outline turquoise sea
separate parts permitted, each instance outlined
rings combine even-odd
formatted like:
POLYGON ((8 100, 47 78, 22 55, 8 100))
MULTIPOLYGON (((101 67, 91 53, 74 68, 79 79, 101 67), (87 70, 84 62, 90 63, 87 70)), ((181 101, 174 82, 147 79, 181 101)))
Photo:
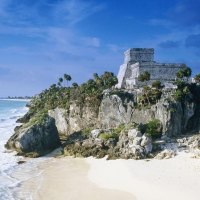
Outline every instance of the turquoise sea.
POLYGON ((28 108, 25 107, 27 103, 26 101, 18 100, 0 100, 0 200, 7 200, 16 199, 13 195, 13 189, 19 184, 19 180, 15 179, 12 175, 15 169, 20 166, 17 163, 19 157, 16 157, 14 152, 8 152, 4 147, 5 143, 14 132, 14 128, 17 124, 16 125, 16 120, 27 112, 28 108))

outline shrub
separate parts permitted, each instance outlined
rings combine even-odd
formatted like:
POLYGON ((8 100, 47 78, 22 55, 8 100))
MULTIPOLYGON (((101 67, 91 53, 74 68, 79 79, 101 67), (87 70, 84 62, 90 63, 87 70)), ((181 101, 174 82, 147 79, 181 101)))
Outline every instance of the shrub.
POLYGON ((111 132, 101 133, 99 137, 100 138, 107 141, 108 139, 112 138, 116 140, 118 140, 120 133, 125 129, 125 125, 123 124, 120 125, 116 128, 111 130, 111 132))
POLYGON ((157 89, 161 89, 162 87, 161 82, 159 81, 155 81, 152 83, 152 87, 157 89))
POLYGON ((197 74, 194 78, 194 79, 196 83, 200 83, 200 74, 197 74))
POLYGON ((150 80, 150 73, 146 71, 144 73, 139 75, 138 80, 142 82, 145 82, 150 80))
POLYGON ((182 92, 183 91, 177 90, 176 90, 173 95, 175 100, 178 101, 182 101, 182 100, 184 96, 182 92))
POLYGON ((88 137, 89 137, 90 134, 92 130, 91 128, 86 128, 82 130, 81 133, 83 136, 88 137))
POLYGON ((158 119, 154 119, 150 121, 146 124, 146 131, 147 135, 148 135, 155 139, 160 137, 162 133, 162 127, 161 123, 158 119))

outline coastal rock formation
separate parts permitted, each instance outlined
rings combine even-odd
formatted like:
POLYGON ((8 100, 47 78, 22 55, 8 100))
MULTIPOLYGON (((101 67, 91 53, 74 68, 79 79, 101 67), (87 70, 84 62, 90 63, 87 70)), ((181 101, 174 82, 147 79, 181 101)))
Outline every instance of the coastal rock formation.
POLYGON ((162 129, 162 136, 168 138, 172 136, 178 137, 180 135, 190 132, 198 132, 200 127, 200 108, 198 104, 186 99, 182 102, 175 101, 164 93, 160 100, 158 100, 156 104, 147 108, 137 107, 136 102, 137 93, 130 93, 124 90, 121 91, 111 90, 104 93, 100 104, 98 110, 94 109, 88 104, 82 107, 74 102, 71 104, 68 110, 62 108, 58 108, 48 111, 49 118, 47 117, 44 124, 36 124, 32 126, 25 126, 30 123, 28 121, 21 127, 17 129, 15 133, 10 139, 7 144, 7 147, 27 154, 31 152, 35 152, 39 155, 43 155, 44 153, 54 149, 60 145, 59 137, 66 137, 65 152, 71 155, 94 156, 101 157, 107 155, 111 158, 133 158, 137 159, 146 157, 152 152, 153 148, 152 138, 137 130, 138 129, 127 127, 132 124, 144 125, 153 119, 157 119, 161 123, 162 129), (117 137, 113 134, 120 125, 124 125, 126 127, 126 131, 119 133, 117 137))
POLYGON ((146 158, 152 151, 152 138, 144 134, 143 136, 139 131, 135 129, 130 129, 132 130, 128 130, 128 134, 127 132, 120 134, 119 140, 115 148, 115 151, 110 155, 111 159, 113 157, 119 157, 127 159, 133 158, 134 159, 139 159, 146 158))
POLYGON ((83 129, 90 127, 98 127, 98 119, 97 112, 90 106, 86 104, 85 105, 84 107, 80 107, 82 106, 75 104, 77 103, 72 103, 70 106, 69 110, 68 110, 57 108, 53 110, 49 110, 48 112, 49 116, 50 116, 55 119, 56 126, 58 130, 59 134, 63 135, 68 135, 72 133, 80 131, 83 129))
POLYGON ((134 108, 134 95, 129 93, 124 93, 112 94, 112 92, 104 95, 102 101, 100 105, 98 119, 99 123, 101 128, 114 128, 119 125, 124 123, 127 124, 131 122, 134 108))
POLYGON ((49 110, 48 113, 49 116, 55 119, 55 124, 59 133, 60 134, 64 134, 68 132, 69 126, 68 128, 67 112, 65 109, 57 108, 53 110, 49 110))
POLYGON ((82 137, 80 133, 75 133, 69 136, 67 140, 67 144, 65 145, 64 152, 65 155, 86 157, 93 156, 99 158, 101 158, 108 155, 108 159, 114 159, 119 158, 128 159, 132 158, 133 159, 137 159, 146 158, 152 151, 152 138, 146 135, 142 135, 138 130, 134 129, 129 130, 125 128, 120 134, 119 138, 116 138, 113 134, 113 130, 104 130, 98 131, 99 134, 94 137, 93 134, 97 130, 92 130, 87 138, 82 137))
POLYGON ((162 134, 169 136, 175 136, 189 132, 197 132, 200 128, 200 113, 200 106, 192 102, 188 101, 182 102, 177 102, 164 97, 160 99, 157 103, 149 108, 142 108, 138 109, 135 105, 134 94, 124 93, 122 97, 120 93, 112 94, 112 92, 103 96, 99 109, 98 113, 91 108, 86 106, 85 108, 81 110, 80 107, 75 104, 71 106, 68 114, 64 109, 57 109, 49 111, 49 115, 55 119, 56 125, 59 132, 60 133, 68 135, 74 132, 82 130, 89 127, 94 128, 108 129, 117 127, 121 124, 137 123, 138 124, 142 123, 144 124, 153 119, 158 119, 162 124, 162 134))
POLYGON ((16 127, 15 133, 8 141, 6 145, 7 148, 10 149, 16 150, 20 155, 23 155, 33 157, 37 157, 45 154, 53 150, 61 145, 57 129, 55 125, 55 121, 54 119, 50 117, 46 117, 45 121, 39 124, 30 125, 28 126, 21 126, 17 128, 16 127))

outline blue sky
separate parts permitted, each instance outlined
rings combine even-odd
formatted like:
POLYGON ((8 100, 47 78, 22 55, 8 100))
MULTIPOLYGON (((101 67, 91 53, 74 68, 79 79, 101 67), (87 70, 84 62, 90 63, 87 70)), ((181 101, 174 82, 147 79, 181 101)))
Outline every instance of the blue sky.
POLYGON ((151 47, 155 48, 155 60, 162 62, 172 62, 185 63, 192 68, 194 73, 200 73, 200 0, 124 0, 33 0, 0 0, 0 96, 17 95, 31 95, 36 94, 50 85, 57 82, 57 80, 62 74, 67 73, 72 76, 72 82, 76 82, 80 83, 91 77, 94 72, 101 73, 105 71, 112 71, 117 73, 120 65, 123 61, 123 52, 127 49, 133 47, 151 47))

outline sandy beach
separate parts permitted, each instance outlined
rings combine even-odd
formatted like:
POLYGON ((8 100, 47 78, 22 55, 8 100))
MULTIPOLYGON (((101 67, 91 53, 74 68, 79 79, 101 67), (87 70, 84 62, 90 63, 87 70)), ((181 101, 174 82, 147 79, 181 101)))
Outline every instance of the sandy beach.
POLYGON ((41 176, 35 176, 27 181, 24 182, 17 193, 17 198, 21 199, 40 200, 87 200, 109 200, 113 199, 118 200, 124 199, 129 200, 135 200, 134 196, 131 193, 113 189, 108 189, 97 185, 90 180, 88 175, 90 167, 86 159, 75 158, 56 158, 41 165, 38 170, 41 172, 41 176))
POLYGON ((35 200, 81 200, 109 200, 119 200, 123 199, 128 200, 170 200, 199 200, 200 192, 200 160, 192 158, 190 154, 182 153, 174 158, 166 160, 142 160, 138 161, 132 160, 118 160, 108 161, 105 159, 99 159, 89 158, 85 159, 75 158, 55 158, 41 165, 40 168, 42 172, 40 176, 30 180, 21 185, 20 191, 26 191, 26 193, 32 193, 32 199, 35 200))

